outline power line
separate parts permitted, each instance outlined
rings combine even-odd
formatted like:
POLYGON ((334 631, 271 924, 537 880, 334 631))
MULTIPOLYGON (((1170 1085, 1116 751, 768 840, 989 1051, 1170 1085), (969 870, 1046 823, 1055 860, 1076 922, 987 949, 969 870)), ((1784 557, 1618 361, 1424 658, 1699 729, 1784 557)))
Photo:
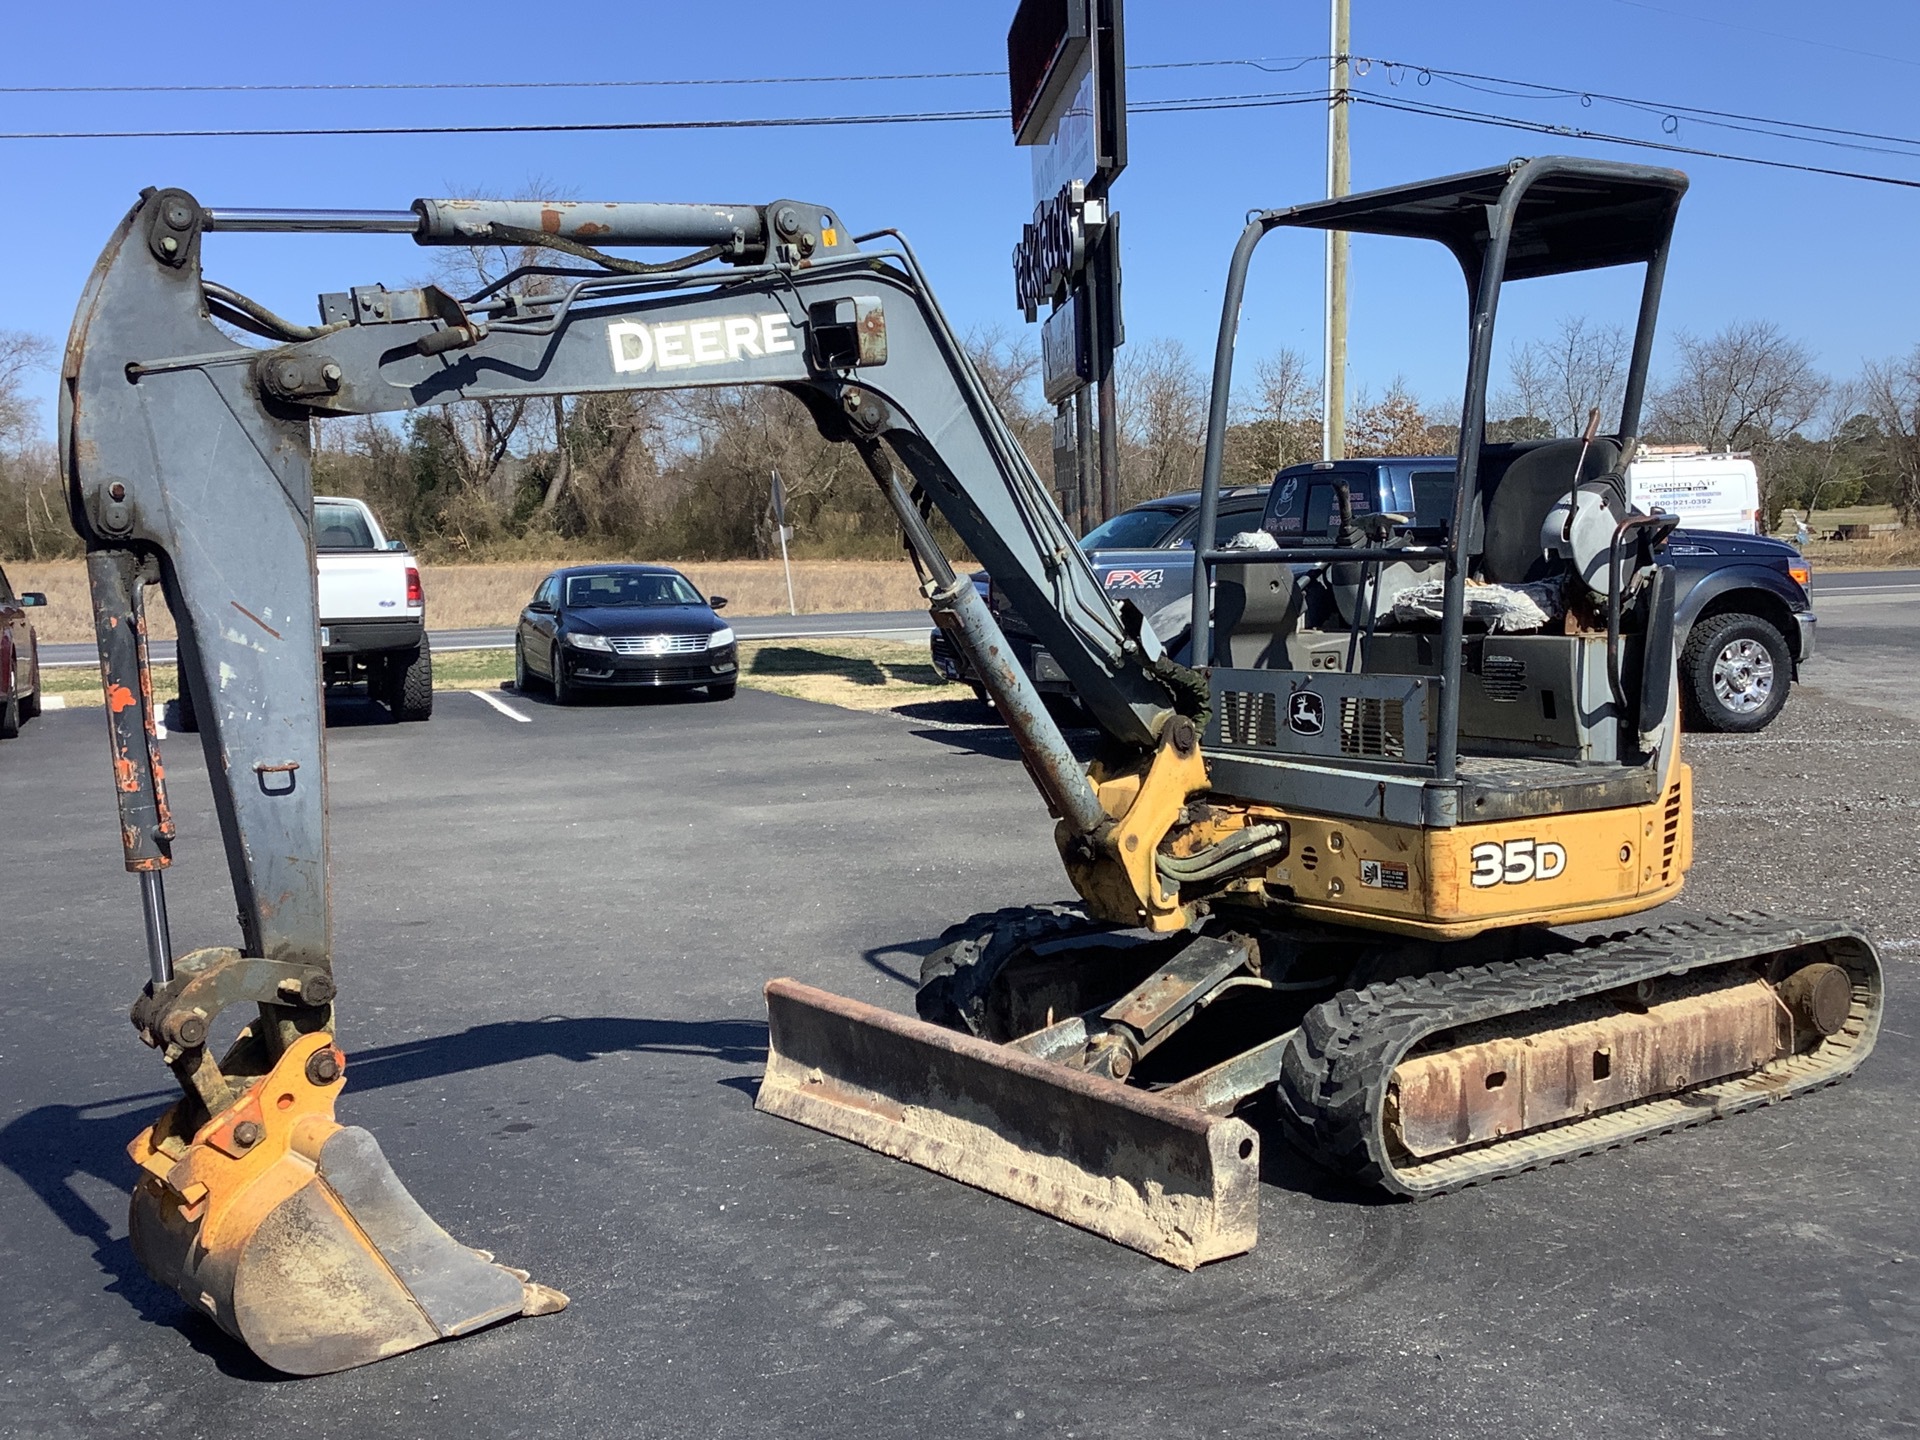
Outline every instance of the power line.
POLYGON ((1356 102, 1406 113, 1561 137, 1616 144, 1650 150, 1920 190, 1920 180, 1710 150, 1703 148, 1645 139, 1422 102, 1408 102, 1356 91, 1352 97, 1356 102))
MULTIPOLYGON (((591 133, 765 129, 973 122, 987 120, 1007 122, 1008 112, 999 109, 979 110, 688 120, 328 127, 283 127, 117 131, 0 132, 0 140, 117 140, 140 139, 376 137, 445 135, 591 133)), ((1175 113, 1267 108, 1324 101, 1324 92, 1315 91, 1269 92, 1230 96, 1204 96, 1130 104, 1130 114, 1175 113)))
MULTIPOLYGON (((997 108, 685 120, 420 125, 198 128, 168 130, 0 131, 0 141, 271 138, 356 138, 422 135, 573 134, 771 129, 1006 121, 1007 111, 997 108)), ((1700 124, 1800 143, 1897 155, 1920 153, 1920 139, 1697 107, 1371 57, 1352 57, 1354 64, 1413 74, 1423 86, 1436 78, 1466 89, 1518 99, 1597 100, 1661 117, 1663 129, 1675 134, 1681 115, 1700 124), (1870 140, 1905 149, 1860 143, 1870 140)), ((1354 87, 1349 93, 1355 101, 1402 113, 1906 188, 1920 188, 1920 180, 1722 151, 1372 93, 1354 87)), ((86 92, 134 93, 156 88, 203 91, 505 89, 794 84, 950 78, 998 78, 1000 71, 954 71, 875 76, 750 77, 737 80, 451 82, 317 86, 89 87, 86 92)), ((1132 103, 1133 114, 1194 113, 1325 103, 1326 93, 1317 89, 1190 97, 1132 103)), ((1141 71, 1241 67, 1286 74, 1331 57, 1293 56, 1162 62, 1128 67, 1141 71)), ((22 87, 2 94, 57 87, 22 87)))
MULTIPOLYGON (((1005 79, 1005 70, 844 74, 840 75, 677 78, 605 80, 344 82, 340 83, 298 82, 253 84, 229 83, 155 85, 149 84, 0 86, 0 95, 237 94, 571 90, 729 87, 935 81, 962 79, 1005 79)), ((1136 64, 1128 67, 1129 72, 1247 67, 1270 73, 1288 73, 1331 58, 1323 56, 1233 58, 1136 64)))
POLYGON ((1613 94, 1420 65, 1402 61, 1355 57, 1356 64, 1379 65, 1389 71, 1390 83, 1398 84, 1391 72, 1405 70, 1419 75, 1423 85, 1430 76, 1475 92, 1513 99, 1576 99, 1584 106, 1597 100, 1661 117, 1664 126, 1685 117, 1702 124, 1806 143, 1821 143, 1843 148, 1898 154, 1907 152, 1856 143, 1863 140, 1884 141, 1894 145, 1920 148, 1920 139, 1843 127, 1837 127, 1613 94), (1509 89, 1492 89, 1488 86, 1518 87, 1509 89))

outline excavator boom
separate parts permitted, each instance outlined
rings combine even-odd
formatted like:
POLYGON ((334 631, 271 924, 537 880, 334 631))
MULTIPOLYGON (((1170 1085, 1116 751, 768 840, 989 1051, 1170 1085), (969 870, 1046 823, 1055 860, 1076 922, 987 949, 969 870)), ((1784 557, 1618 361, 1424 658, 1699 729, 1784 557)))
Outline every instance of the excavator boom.
MULTIPOLYGON (((150 976, 132 1018, 177 1076, 184 1098, 129 1147, 142 1173, 133 1198, 133 1246, 148 1269, 276 1367, 301 1374, 345 1368, 515 1316, 556 1310, 566 1298, 452 1240, 409 1197, 369 1134, 333 1120, 347 1061, 334 1039, 322 689, 313 582, 311 420, 474 399, 736 384, 777 384, 801 397, 825 432, 859 446, 913 541, 937 618, 959 636, 1008 714, 1066 839, 1087 854, 1112 821, 975 595, 933 545, 923 510, 937 504, 1033 619, 1120 742, 1150 753, 1179 696, 1151 630, 1130 631, 1112 608, 939 311, 906 244, 865 252, 830 208, 814 205, 532 204, 425 199, 399 212, 212 210, 179 189, 144 193, 98 260, 77 314, 62 370, 61 447, 73 523, 87 543, 125 860, 141 882, 150 976), (202 275, 206 235, 316 232, 409 233, 422 245, 541 245, 583 265, 532 265, 462 301, 437 288, 363 285, 320 296, 319 324, 298 324, 202 275), (174 841, 146 651, 145 594, 159 588, 178 628, 181 683, 198 719, 239 917, 238 945, 174 949, 163 884, 174 841), (698 247, 660 265, 609 256, 618 246, 698 247), (211 1050, 215 1022, 237 1006, 248 1021, 224 1055, 211 1050), (212 323, 216 318, 272 343, 242 344, 212 323), (904 485, 880 445, 905 466, 904 485)), ((1104 883, 1132 916, 1131 881, 1110 859, 1104 883)))

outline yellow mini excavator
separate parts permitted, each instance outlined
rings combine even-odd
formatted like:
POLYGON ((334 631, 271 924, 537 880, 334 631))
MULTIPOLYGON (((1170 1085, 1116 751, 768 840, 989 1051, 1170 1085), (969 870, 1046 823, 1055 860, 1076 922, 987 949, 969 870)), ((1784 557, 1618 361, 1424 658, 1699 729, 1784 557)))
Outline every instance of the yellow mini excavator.
MULTIPOLYGON (((1185 665, 1124 602, 1117 651, 1049 632, 993 556, 975 550, 1069 677, 1104 735, 1089 769, 1074 766, 1004 647, 951 586, 933 591, 935 614, 975 661, 1060 818, 1056 835, 1080 908, 997 913, 957 926, 923 965, 918 1022, 780 980, 768 986, 773 1051, 759 1107, 980 1186, 1186 1268, 1250 1248, 1256 1237, 1257 1133, 1234 1114, 1269 1094, 1292 1141, 1337 1174, 1408 1197, 1440 1193, 1761 1105, 1840 1078, 1861 1063, 1880 1024, 1881 971, 1869 942, 1843 925, 1742 913, 1572 941, 1553 927, 1632 916, 1677 896, 1690 860, 1690 776, 1678 753, 1671 572, 1659 555, 1674 518, 1630 512, 1621 470, 1634 451, 1665 265, 1685 177, 1667 170, 1549 157, 1253 216, 1232 258, 1214 370, 1185 665), (1261 239, 1283 226, 1439 241, 1463 267, 1471 327, 1456 476, 1400 513, 1358 515, 1334 474, 1321 512, 1339 516, 1336 534, 1274 533, 1269 548, 1212 550, 1235 337, 1248 266, 1261 239), (1621 414, 1614 432, 1506 445, 1485 440, 1485 396, 1503 285, 1614 265, 1645 273, 1621 414), (1159 682, 1159 706, 1118 706, 1104 682, 1159 682)), ((1032 558, 1062 597, 1082 584, 1077 553, 1048 539, 1032 558)))
POLYGON ((1551 926, 1634 915, 1678 894, 1690 854, 1688 774, 1678 755, 1666 517, 1629 513, 1619 472, 1633 445, 1682 175, 1590 160, 1543 159, 1256 216, 1235 250, 1215 367, 1200 535, 1213 535, 1237 316, 1251 253, 1273 228, 1299 226, 1439 240, 1464 267, 1472 326, 1457 475, 1447 504, 1343 518, 1331 545, 1195 551, 1195 604, 1183 638, 1110 601, 942 314, 910 246, 893 231, 853 235, 833 208, 791 199, 756 205, 419 200, 400 211, 221 210, 177 189, 145 191, 96 263, 64 356, 60 440, 73 522, 87 544, 125 859, 142 883, 151 976, 132 1020, 178 1078, 184 1098, 134 1141, 133 1247, 148 1270, 281 1370, 318 1374, 560 1306, 565 1298, 450 1238, 408 1195, 370 1134, 333 1119, 348 1070, 334 1035, 320 664, 312 590, 311 421, 469 400, 764 383, 796 395, 826 436, 855 446, 898 518, 934 613, 1004 714, 1049 810, 1080 907, 997 913, 963 925, 927 961, 915 1020, 780 980, 768 985, 772 1051, 758 1106, 975 1184, 1185 1267, 1246 1249, 1255 1241, 1258 1134, 1235 1112, 1269 1094, 1294 1140, 1336 1171, 1405 1195, 1432 1194, 1772 1101, 1848 1074, 1868 1052, 1880 1019, 1880 971, 1869 943, 1840 924, 1737 915, 1573 942, 1551 926), (1524 444, 1484 442, 1484 397, 1502 284, 1617 264, 1645 267, 1626 401, 1615 433, 1524 444), (367 283, 320 295, 318 324, 301 324, 202 274, 207 235, 393 233, 426 245, 500 245, 546 252, 469 296, 367 283), (147 663, 143 594, 156 584, 173 613, 238 905, 241 944, 174 952, 161 880, 173 848, 147 663), (1090 767, 1075 758, 969 581, 956 575, 927 524, 937 507, 1074 685, 1102 735, 1090 767), (215 1022, 236 1007, 252 1018, 216 1060, 215 1022), (632 246, 679 250, 653 263, 611 253, 632 246))

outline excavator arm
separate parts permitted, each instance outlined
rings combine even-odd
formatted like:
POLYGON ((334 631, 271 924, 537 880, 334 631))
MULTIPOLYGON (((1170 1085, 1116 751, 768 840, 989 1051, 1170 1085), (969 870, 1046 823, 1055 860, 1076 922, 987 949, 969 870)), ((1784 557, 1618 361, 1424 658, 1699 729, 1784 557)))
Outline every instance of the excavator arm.
POLYGON ((407 211, 357 213, 211 210, 180 189, 145 192, 99 258, 78 311, 62 369, 61 444, 73 523, 87 543, 126 865, 140 877, 151 975, 132 1018, 179 1078, 184 1099, 135 1141, 134 1245, 148 1269, 279 1368, 306 1374, 341 1369, 565 1300, 452 1240, 408 1196, 370 1135, 332 1120, 346 1061, 334 1037, 322 680, 313 582, 311 420, 472 400, 744 384, 779 385, 804 401, 825 435, 855 444, 898 514, 937 620, 961 644, 1011 725, 1054 815, 1066 863, 1094 913, 1119 924, 1183 925, 1188 912, 1152 857, 1187 796, 1205 787, 1192 678, 1164 657, 1150 627, 1114 609, 948 325, 904 239, 890 233, 852 238, 831 208, 789 200, 761 206, 420 201, 407 211), (408 233, 422 245, 540 245, 556 263, 523 267, 475 296, 367 284, 320 296, 319 324, 296 324, 201 273, 210 232, 408 233), (197 716, 236 901, 240 943, 174 952, 163 881, 173 842, 146 650, 145 590, 157 584, 178 626, 180 678, 197 716), (1090 777, 1068 747, 968 581, 955 575, 925 523, 936 506, 1064 667, 1110 740, 1107 766, 1090 777), (230 1008, 248 1016, 238 1040, 216 1059, 211 1035, 230 1008), (661 265, 616 258, 606 246, 686 249, 661 265), (272 343, 240 343, 215 318, 272 343))

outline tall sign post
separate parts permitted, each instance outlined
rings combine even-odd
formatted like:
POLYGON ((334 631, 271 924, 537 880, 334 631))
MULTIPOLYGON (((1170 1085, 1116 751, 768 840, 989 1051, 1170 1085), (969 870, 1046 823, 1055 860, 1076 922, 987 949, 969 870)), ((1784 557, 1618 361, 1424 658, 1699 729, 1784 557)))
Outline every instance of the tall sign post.
POLYGON ((1042 334, 1043 389, 1054 410, 1055 487, 1066 519, 1082 534, 1117 508, 1117 415, 1112 353, 1123 342, 1117 214, 1110 208, 1108 188, 1126 165, 1125 100, 1122 0, 1021 0, 1008 36, 1010 95, 1015 144, 1029 149, 1035 212, 1013 254, 1017 303, 1031 323, 1047 312, 1042 334), (1097 393, 1098 427, 1092 417, 1097 393))

